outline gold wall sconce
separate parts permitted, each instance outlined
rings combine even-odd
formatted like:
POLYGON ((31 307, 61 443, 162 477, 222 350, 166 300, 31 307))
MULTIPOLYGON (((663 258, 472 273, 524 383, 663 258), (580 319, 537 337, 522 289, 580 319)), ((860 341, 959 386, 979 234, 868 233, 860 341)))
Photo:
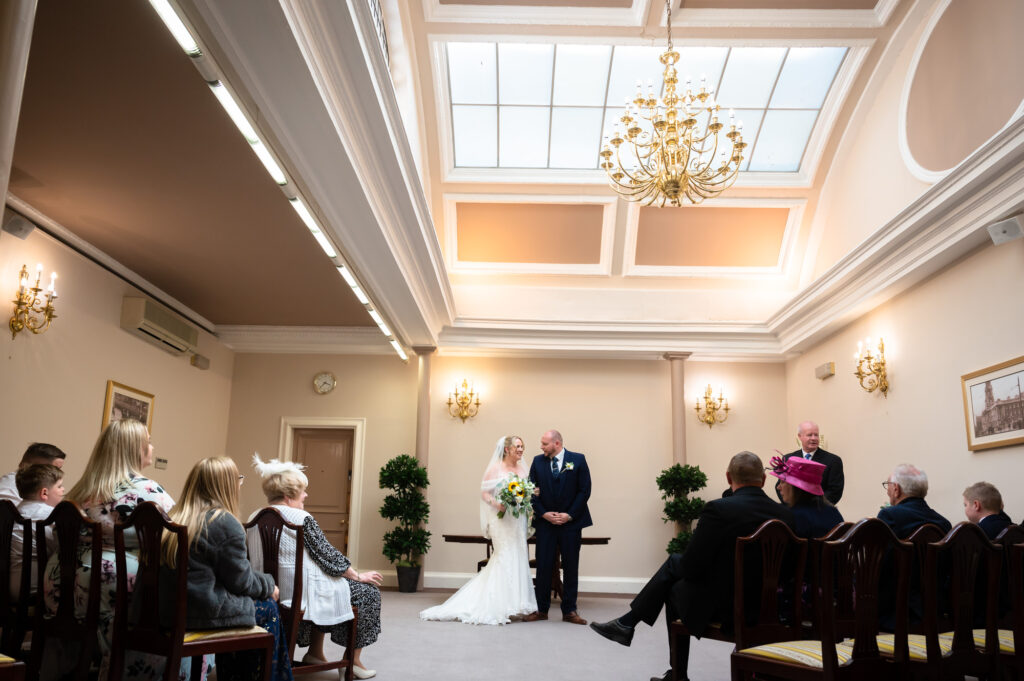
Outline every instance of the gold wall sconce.
POLYGON ((727 419, 730 408, 728 404, 728 399, 723 397, 723 391, 720 387, 719 397, 714 398, 711 385, 709 384, 706 389, 703 398, 703 406, 700 398, 696 402, 695 409, 698 421, 709 426, 709 430, 717 423, 722 423, 727 419))
POLYGON ((23 265, 19 275, 19 285, 16 297, 14 301, 14 311, 9 323, 9 327, 12 333, 13 340, 20 331, 27 329, 36 335, 45 332, 56 315, 53 303, 58 298, 55 288, 56 271, 51 273, 50 283, 45 293, 45 305, 39 294, 44 292, 40 285, 43 268, 43 264, 38 264, 36 270, 37 277, 34 286, 29 286, 27 265, 23 265))
POLYGON ((456 384, 454 393, 449 393, 447 404, 451 417, 458 417, 464 422, 468 419, 477 415, 480 404, 480 397, 468 383, 465 378, 460 385, 456 384))
POLYGON ((886 363, 884 352, 884 340, 879 338, 877 347, 873 352, 871 339, 869 336, 864 343, 858 342, 858 348, 855 358, 857 362, 857 367, 854 373, 863 389, 869 393, 878 390, 886 397, 889 386, 887 378, 886 363))

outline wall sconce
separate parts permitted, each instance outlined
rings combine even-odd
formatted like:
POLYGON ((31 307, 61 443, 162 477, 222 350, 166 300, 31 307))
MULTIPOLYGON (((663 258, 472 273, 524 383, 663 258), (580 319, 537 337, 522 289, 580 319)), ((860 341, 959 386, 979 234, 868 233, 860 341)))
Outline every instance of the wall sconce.
POLYGON ((712 386, 709 384, 706 389, 703 398, 704 402, 702 407, 700 398, 697 400, 695 408, 699 422, 708 425, 709 429, 713 427, 716 423, 723 423, 728 417, 729 407, 727 398, 723 398, 723 391, 721 387, 717 400, 713 396, 712 386))
POLYGON ((34 286, 29 287, 29 283, 27 265, 23 265, 19 275, 19 287, 14 301, 15 306, 13 314, 9 322, 9 327, 12 333, 12 340, 22 330, 27 329, 35 335, 47 331, 52 319, 56 317, 53 302, 58 298, 55 288, 56 271, 51 273, 50 283, 45 294, 45 306, 39 296, 43 290, 40 286, 40 280, 42 275, 43 265, 38 263, 36 270, 37 278, 34 286))
POLYGON ((869 393, 878 389, 886 398, 889 385, 887 378, 886 365, 884 354, 884 342, 880 337, 875 353, 872 352, 872 342, 869 336, 864 343, 858 342, 858 350, 855 356, 857 367, 854 374, 859 380, 861 387, 869 393))
POLYGON ((480 404, 480 400, 479 396, 468 383, 465 378, 460 385, 456 385, 454 393, 449 393, 447 404, 451 417, 459 417, 464 422, 468 419, 477 415, 480 404))

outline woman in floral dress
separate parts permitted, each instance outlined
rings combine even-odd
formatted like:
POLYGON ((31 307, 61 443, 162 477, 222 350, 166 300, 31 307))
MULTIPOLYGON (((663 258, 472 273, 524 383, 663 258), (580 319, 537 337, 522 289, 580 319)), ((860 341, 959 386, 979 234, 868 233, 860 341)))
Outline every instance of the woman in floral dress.
MULTIPOLYGON (((153 501, 168 512, 175 503, 159 484, 143 476, 140 472, 153 462, 153 448, 147 428, 141 422, 125 419, 111 422, 101 433, 87 462, 83 476, 66 495, 65 499, 76 503, 90 520, 99 522, 103 538, 97 644, 103 659, 99 679, 106 681, 109 662, 116 586, 113 530, 115 522, 127 518, 139 503, 153 501)), ((157 679, 163 674, 162 658, 128 656, 125 678, 136 679, 157 679)), ((79 556, 75 593, 76 612, 84 615, 88 593, 91 565, 87 546, 83 543, 79 556)), ((59 587, 60 572, 55 555, 48 562, 43 589, 48 613, 56 612, 56 592, 59 587)), ((126 534, 126 566, 129 573, 128 588, 132 589, 138 566, 138 544, 134 534, 126 534)), ((67 655, 46 655, 42 677, 48 678, 48 665, 59 665, 59 658, 69 659, 67 655)))

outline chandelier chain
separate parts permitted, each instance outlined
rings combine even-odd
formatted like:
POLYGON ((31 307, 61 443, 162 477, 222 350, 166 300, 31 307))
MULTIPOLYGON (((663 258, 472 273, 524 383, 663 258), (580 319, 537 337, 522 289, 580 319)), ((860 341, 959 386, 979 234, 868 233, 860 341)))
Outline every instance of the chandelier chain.
POLYGON ((667 46, 669 51, 672 51, 673 47, 672 35, 671 14, 671 4, 672 0, 666 0, 667 32, 667 46))

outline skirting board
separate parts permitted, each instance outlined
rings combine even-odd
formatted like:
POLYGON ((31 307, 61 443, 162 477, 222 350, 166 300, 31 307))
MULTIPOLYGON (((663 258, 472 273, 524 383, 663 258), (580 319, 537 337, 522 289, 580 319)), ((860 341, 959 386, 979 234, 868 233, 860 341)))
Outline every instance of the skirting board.
MULTIPOLYGON (((579 592, 584 593, 598 593, 637 594, 648 580, 644 578, 616 577, 579 577, 579 592)), ((424 574, 423 587, 428 588, 458 589, 477 573, 451 572, 428 572, 424 574)), ((394 570, 381 571, 384 586, 397 587, 397 577, 394 570)))

